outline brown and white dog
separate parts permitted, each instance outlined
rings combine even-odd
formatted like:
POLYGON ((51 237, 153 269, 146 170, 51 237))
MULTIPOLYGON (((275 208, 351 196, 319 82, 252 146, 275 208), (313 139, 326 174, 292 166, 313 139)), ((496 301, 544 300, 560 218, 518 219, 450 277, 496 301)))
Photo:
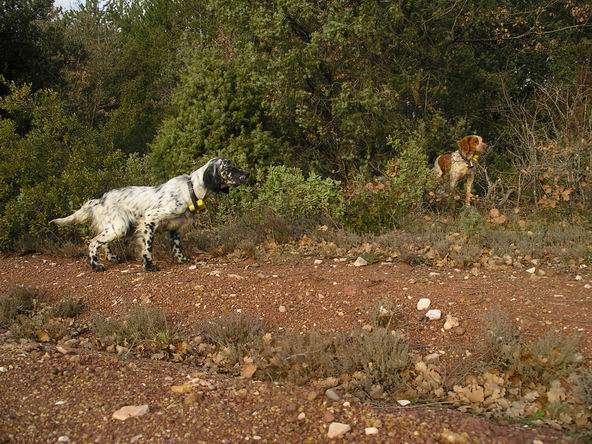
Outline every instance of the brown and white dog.
POLYGON ((465 191, 466 189, 465 201, 467 206, 471 205, 472 190, 475 174, 475 165, 480 155, 483 155, 486 151, 488 146, 484 141, 482 137, 477 135, 468 135, 457 142, 459 149, 451 153, 446 153, 438 156, 435 161, 434 168, 439 178, 442 178, 445 174, 449 174, 450 185, 450 189, 454 190, 460 181, 465 180, 465 191))

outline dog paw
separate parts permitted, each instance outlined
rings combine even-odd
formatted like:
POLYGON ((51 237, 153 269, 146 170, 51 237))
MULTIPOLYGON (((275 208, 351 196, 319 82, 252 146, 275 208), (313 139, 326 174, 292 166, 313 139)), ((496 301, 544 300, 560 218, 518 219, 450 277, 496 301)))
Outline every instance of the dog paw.
POLYGON ((107 257, 107 260, 113 263, 119 263, 121 262, 121 258, 118 256, 112 255, 107 257))
POLYGON ((92 263, 91 266, 92 270, 96 272, 103 272, 105 271, 105 267, 102 264, 98 263, 92 263))
POLYGON ((177 256, 177 261, 180 263, 186 263, 190 261, 190 258, 185 256, 177 256))
POLYGON ((155 272, 159 271, 159 268, 152 263, 145 263, 143 269, 144 267, 144 271, 149 272, 155 272))

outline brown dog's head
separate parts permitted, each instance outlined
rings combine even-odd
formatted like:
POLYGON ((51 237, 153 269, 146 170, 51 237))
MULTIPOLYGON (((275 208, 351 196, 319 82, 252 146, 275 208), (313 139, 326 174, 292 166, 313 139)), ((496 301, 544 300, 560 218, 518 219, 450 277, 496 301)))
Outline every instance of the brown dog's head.
POLYGON ((488 145, 484 141, 482 137, 477 135, 468 135, 463 138, 457 142, 460 150, 467 158, 477 155, 482 155, 487 151, 488 145))

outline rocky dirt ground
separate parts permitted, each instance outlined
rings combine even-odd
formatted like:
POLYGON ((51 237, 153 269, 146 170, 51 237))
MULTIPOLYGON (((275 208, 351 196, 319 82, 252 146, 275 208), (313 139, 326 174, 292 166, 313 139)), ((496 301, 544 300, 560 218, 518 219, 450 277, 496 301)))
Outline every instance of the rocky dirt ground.
MULTIPOLYGON (((483 315, 497 305, 514 318, 526 336, 534 337, 549 329, 582 336, 582 352, 589 364, 592 357, 592 322, 586 314, 592 302, 592 274, 585 268, 570 271, 547 269, 544 277, 514 269, 482 270, 475 275, 466 271, 387 263, 356 267, 349 261, 324 260, 316 265, 311 257, 284 266, 264 262, 213 260, 183 266, 161 260, 159 273, 143 273, 135 261, 110 266, 105 273, 91 273, 85 259, 38 256, 0 258, 0 293, 18 284, 42 289, 50 301, 69 296, 81 296, 89 307, 86 316, 94 312, 117 315, 137 303, 161 307, 177 321, 189 326, 196 321, 235 311, 259 316, 275 329, 301 332, 312 329, 327 331, 348 330, 367 323, 369 311, 381 301, 396 305, 402 314, 398 328, 408 334, 414 346, 428 353, 439 352, 443 359, 458 360, 473 352, 474 338, 481 333, 483 315), (443 321, 424 321, 415 306, 420 298, 430 298, 432 307, 459 319, 460 327, 446 332, 443 321)), ((560 442, 569 438, 553 430, 527 427, 523 424, 503 425, 436 406, 395 408, 365 404, 353 398, 330 401, 310 387, 296 387, 281 383, 261 382, 200 373, 198 368, 83 350, 66 356, 51 345, 17 341, 2 335, 0 359, 0 441, 13 442, 229 442, 249 441, 274 442, 320 442, 326 439, 330 422, 347 423, 352 429, 341 438, 353 442, 508 442, 517 443, 560 442), (148 414, 123 421, 111 418, 114 411, 125 405, 148 405, 148 414), (171 392, 170 386, 192 380, 202 389, 191 398, 171 392), (378 435, 365 436, 365 427, 377 427, 378 435)))

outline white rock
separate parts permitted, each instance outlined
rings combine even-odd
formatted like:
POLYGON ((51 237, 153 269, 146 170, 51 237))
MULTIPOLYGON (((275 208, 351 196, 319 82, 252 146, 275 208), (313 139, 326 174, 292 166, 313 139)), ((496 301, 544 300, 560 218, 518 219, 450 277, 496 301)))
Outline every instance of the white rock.
POLYGON ((406 406, 412 403, 411 402, 411 401, 404 399, 402 400, 397 400, 397 403, 402 406, 406 406))
POLYGON ((420 311, 428 309, 431 303, 431 300, 428 298, 420 298, 417 304, 417 310, 421 310, 420 311))
POLYGON ((536 267, 532 267, 526 270, 526 271, 531 274, 534 274, 536 270, 536 267))
POLYGON ((315 259, 314 261, 314 265, 318 265, 322 264, 323 261, 319 259, 315 259))
POLYGON ((307 415, 303 412, 302 412, 298 415, 297 419, 298 417, 298 420, 304 420, 306 416, 307 415))
POLYGON ((365 434, 368 435, 377 435, 378 433, 378 429, 375 427, 369 427, 365 428, 365 434))
POLYGON ((446 317, 446 321, 444 325, 444 329, 447 330, 451 330, 451 329, 459 326, 459 320, 455 317, 452 316, 448 314, 446 317))
POLYGON ((580 275, 576 275, 575 278, 576 281, 580 281, 584 278, 580 275))
POLYGON ((368 265, 368 263, 364 258, 360 257, 358 257, 354 263, 353 265, 357 267, 359 267, 368 265))
POLYGON ((440 276, 440 273, 436 272, 430 272, 429 275, 431 277, 440 276))
POLYGON ((424 357, 423 356, 423 361, 427 363, 427 362, 432 361, 439 359, 440 355, 439 353, 435 352, 430 354, 429 354, 424 357))
POLYGON ((336 438, 342 436, 351 430, 351 427, 347 424, 335 422, 332 422, 329 426, 327 437, 328 435, 328 438, 336 438))
POLYGON ((130 406, 125 406, 114 412, 112 416, 114 420, 115 419, 123 421, 129 418, 142 416, 149 412, 149 405, 128 405, 130 406))
POLYGON ((433 310, 428 310, 426 313, 426 317, 430 320, 437 320, 441 319, 441 314, 442 316, 441 310, 435 309, 431 309, 433 310))
POLYGON ((70 442, 70 440, 68 436, 62 435, 64 436, 60 436, 57 441, 60 443, 66 443, 70 442))
POLYGON ((279 312, 281 313, 285 313, 287 310, 285 306, 284 305, 280 305, 279 308, 279 312))
POLYGON ((340 396, 331 388, 330 388, 325 391, 325 393, 326 397, 331 400, 335 401, 339 401, 340 400, 340 396))
POLYGON ((586 284, 585 283, 584 288, 588 289, 592 288, 592 286, 590 284, 586 284))
POLYGON ((198 267, 196 265, 192 265, 187 268, 190 270, 194 270, 198 267))

